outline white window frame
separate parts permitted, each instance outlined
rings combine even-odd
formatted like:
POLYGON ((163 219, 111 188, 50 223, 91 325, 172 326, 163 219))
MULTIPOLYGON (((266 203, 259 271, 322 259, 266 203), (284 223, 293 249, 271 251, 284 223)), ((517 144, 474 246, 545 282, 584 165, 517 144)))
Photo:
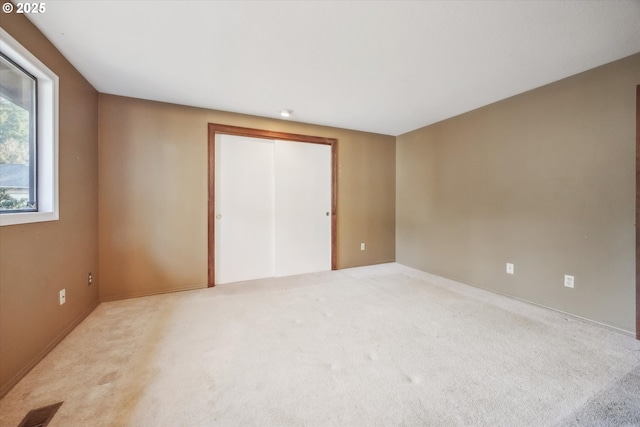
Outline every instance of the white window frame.
POLYGON ((38 212, 13 212, 0 214, 0 226, 59 220, 58 156, 58 135, 59 81, 58 76, 54 73, 3 29, 0 27, 0 50, 13 61, 37 79, 37 145, 37 187, 38 212))

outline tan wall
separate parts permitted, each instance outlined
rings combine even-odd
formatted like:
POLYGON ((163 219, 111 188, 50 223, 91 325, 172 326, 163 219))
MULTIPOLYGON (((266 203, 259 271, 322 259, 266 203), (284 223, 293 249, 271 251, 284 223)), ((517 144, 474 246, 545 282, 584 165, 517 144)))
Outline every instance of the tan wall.
POLYGON ((635 183, 635 92, 640 80, 640 53, 627 58, 433 125, 397 137, 397 262, 568 312, 630 331, 634 331, 635 257, 634 235, 635 183), (564 274, 575 275, 575 290, 563 286, 564 274), (507 261, 515 264, 515 276, 504 274, 507 261))
POLYGON ((395 261, 395 141, 394 137, 209 110, 100 94, 100 261, 101 275, 100 298, 105 300, 206 286, 207 276, 207 123, 216 123, 333 138, 338 138, 339 175, 338 180, 338 268, 395 261), (360 242, 366 242, 366 251, 360 251, 360 242))
POLYGON ((60 84, 59 113, 59 162, 60 220, 49 222, 0 227, 0 396, 4 393, 80 320, 98 303, 98 196, 98 160, 98 94, 55 48, 22 14, 2 14, 2 27, 54 72, 58 75, 60 84), (66 288, 67 303, 61 307, 58 302, 58 292, 66 288), (87 272, 94 273, 94 285, 87 286, 87 272))

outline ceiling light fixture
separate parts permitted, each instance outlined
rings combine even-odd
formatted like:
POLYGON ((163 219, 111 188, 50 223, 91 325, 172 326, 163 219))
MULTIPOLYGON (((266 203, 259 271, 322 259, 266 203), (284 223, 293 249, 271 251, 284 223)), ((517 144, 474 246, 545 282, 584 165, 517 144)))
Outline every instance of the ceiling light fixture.
POLYGON ((283 117, 287 118, 292 116, 293 114, 293 110, 289 109, 283 109, 280 111, 280 115, 283 117))

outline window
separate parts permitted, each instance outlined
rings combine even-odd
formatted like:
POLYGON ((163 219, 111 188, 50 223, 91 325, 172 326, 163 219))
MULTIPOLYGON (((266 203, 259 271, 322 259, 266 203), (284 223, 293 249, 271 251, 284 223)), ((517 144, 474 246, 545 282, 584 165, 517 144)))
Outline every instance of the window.
POLYGON ((37 211, 36 166, 36 90, 37 80, 0 52, 0 212, 14 212, 37 211))
POLYGON ((57 111, 58 107, 58 77, 0 27, 0 226, 55 220, 59 219, 58 206, 58 167, 57 163, 58 143, 57 111))

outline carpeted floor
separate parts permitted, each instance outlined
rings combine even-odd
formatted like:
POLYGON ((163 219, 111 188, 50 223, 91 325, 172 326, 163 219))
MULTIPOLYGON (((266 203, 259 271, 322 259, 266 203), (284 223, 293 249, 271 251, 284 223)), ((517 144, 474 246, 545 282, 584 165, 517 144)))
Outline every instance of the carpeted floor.
POLYGON ((50 426, 453 426, 531 426, 640 425, 640 343, 631 336, 575 318, 395 264, 388 264, 323 273, 222 285, 214 288, 100 304, 96 310, 0 401, 0 426, 15 427, 29 410, 64 400, 50 426))

